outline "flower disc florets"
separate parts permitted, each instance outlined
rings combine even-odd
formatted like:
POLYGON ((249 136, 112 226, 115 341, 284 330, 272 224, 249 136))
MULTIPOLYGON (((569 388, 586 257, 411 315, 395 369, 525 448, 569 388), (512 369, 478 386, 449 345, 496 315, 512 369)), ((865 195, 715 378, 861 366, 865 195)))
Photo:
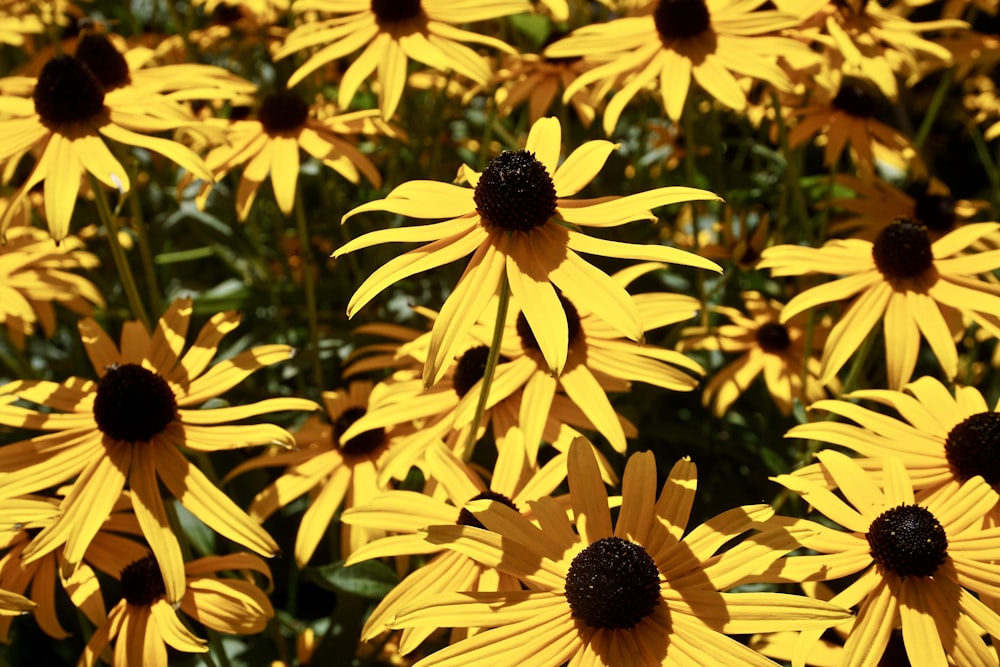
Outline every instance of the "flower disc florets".
POLYGON ((654 10, 653 18, 657 31, 664 40, 689 38, 700 35, 711 27, 711 18, 710 13, 704 0, 660 0, 654 10))
MULTIPOLYGON (((499 502, 516 511, 520 511, 511 499, 500 493, 488 490, 480 493, 471 498, 468 502, 484 499, 491 500, 499 502)), ((463 508, 460 512, 457 524, 483 529, 487 528, 467 509, 463 508)))
POLYGON ((757 342, 763 350, 767 352, 778 353, 786 351, 789 347, 791 342, 789 332, 786 326, 778 322, 767 322, 762 325, 756 330, 755 337, 757 342))
POLYGON ((838 92, 830 104, 835 108, 857 118, 872 118, 876 115, 877 105, 877 100, 864 84, 854 79, 845 79, 842 83, 838 92))
POLYGON ((99 79, 82 61, 72 56, 60 55, 48 61, 43 67, 38 77, 33 95, 35 109, 45 125, 56 126, 86 120, 100 113, 104 106, 104 91, 99 79))
POLYGON ((166 594, 166 590, 161 571, 154 557, 150 555, 126 566, 120 574, 122 596, 129 604, 137 606, 147 606, 166 594))
POLYGON ((376 22, 381 26, 389 24, 398 23, 417 18, 422 14, 422 9, 420 0, 372 0, 371 5, 371 10, 376 18, 376 22))
POLYGON ((916 198, 914 211, 917 222, 936 232, 945 233, 954 229, 956 221, 954 202, 950 196, 925 194, 916 198))
POLYGON ((309 107, 297 93, 287 90, 282 90, 267 95, 262 102, 258 112, 258 118, 266 132, 273 134, 299 129, 303 126, 308 117, 309 107))
POLYGON ((980 474, 989 485, 997 486, 1000 482, 1000 413, 992 412, 985 412, 972 415, 952 428, 945 441, 945 454, 955 476, 962 482, 980 474))
POLYGON ((136 364, 124 364, 111 367, 99 382, 93 406, 93 414, 99 430, 114 439, 125 442, 147 442, 160 433, 177 417, 177 404, 175 394, 162 376, 136 364))
POLYGON ((529 151, 522 150, 504 152, 489 163, 481 175, 474 192, 474 201, 486 227, 498 227, 506 231, 529 231, 544 224, 556 213, 557 203, 556 191, 551 177, 543 164, 529 151))
POLYGON ((348 459, 358 459, 372 456, 386 445, 385 428, 377 428, 363 432, 344 442, 340 441, 341 434, 345 433, 352 424, 366 414, 366 408, 358 406, 345 409, 333 423, 333 430, 334 438, 342 455, 348 459))
POLYGON ((623 629, 635 627, 641 620, 653 612, 660 602, 660 573, 653 559, 641 545, 616 537, 607 537, 592 543, 575 556, 566 575, 565 594, 574 616, 593 628, 623 629))
POLYGON ((933 267, 933 255, 930 238, 925 227, 906 218, 898 218, 880 232, 874 241, 872 253, 875 265, 888 281, 919 277, 933 267))
POLYGON ((909 576, 920 577, 932 576, 944 562, 947 556, 948 541, 944 529, 936 517, 927 509, 918 505, 903 504, 884 512, 871 523, 867 536, 873 560, 884 569, 896 573, 902 580, 909 576))
MULTIPOLYGON (((468 349, 458 360, 453 378, 453 387, 460 398, 464 396, 484 377, 489 355, 489 346, 482 345, 468 349)), ((500 355, 498 362, 507 361, 506 357, 500 355)))
MULTIPOLYGON (((582 329, 580 317, 574 305, 562 294, 558 294, 566 319, 568 328, 568 345, 572 346, 575 341, 579 339, 582 329)), ((540 351, 540 347, 522 310, 518 315, 516 322, 516 330, 521 340, 522 346, 525 350, 540 351)))
POLYGON ((130 74, 129 67, 125 58, 104 34, 94 33, 87 33, 79 39, 74 56, 80 60, 91 70, 101 83, 104 90, 108 91, 130 83, 130 74))

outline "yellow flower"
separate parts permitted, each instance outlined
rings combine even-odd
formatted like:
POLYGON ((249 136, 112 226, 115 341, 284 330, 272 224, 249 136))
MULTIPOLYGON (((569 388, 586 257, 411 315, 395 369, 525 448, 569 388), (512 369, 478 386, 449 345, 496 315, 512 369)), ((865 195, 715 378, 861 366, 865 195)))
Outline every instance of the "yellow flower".
POLYGON ((846 611, 804 597, 769 593, 725 593, 740 577, 763 568, 797 545, 797 534, 780 529, 756 534, 719 556, 718 549, 771 515, 768 506, 741 507, 725 512, 684 534, 695 496, 695 465, 686 459, 675 464, 657 500, 655 458, 649 451, 631 456, 623 476, 623 496, 617 522, 612 525, 608 498, 589 444, 577 441, 570 449, 568 463, 570 498, 577 534, 563 505, 548 496, 530 504, 537 525, 501 503, 481 501, 467 507, 489 530, 460 525, 427 527, 427 541, 463 553, 489 567, 517 577, 526 585, 493 593, 445 592, 404 608, 395 618, 394 627, 456 626, 493 627, 429 656, 417 664, 459 666, 522 664, 689 665, 774 665, 770 661, 726 635, 769 630, 826 628, 850 616, 846 611))
POLYGON ((56 314, 53 304, 61 304, 79 315, 88 316, 92 313, 92 304, 103 308, 105 301, 97 288, 90 280, 71 272, 77 269, 93 269, 100 263, 96 256, 83 250, 84 244, 74 236, 57 245, 46 232, 29 227, 17 226, 9 231, 6 245, 0 245, 0 321, 16 346, 23 349, 26 336, 34 334, 36 325, 40 324, 46 335, 51 336, 56 329, 56 314))
POLYGON ((974 277, 1000 268, 1000 250, 966 255, 960 254, 979 239, 1000 229, 997 223, 966 224, 931 243, 926 227, 901 217, 881 230, 874 242, 856 239, 832 240, 819 249, 788 245, 766 248, 758 268, 770 268, 776 277, 817 273, 846 276, 799 292, 782 310, 781 320, 784 324, 797 314, 819 305, 853 299, 830 332, 824 348, 821 383, 829 383, 879 322, 883 322, 889 388, 900 389, 912 376, 923 335, 948 378, 954 378, 959 367, 954 337, 964 329, 963 314, 977 321, 1000 316, 1000 299, 989 284, 974 277))
POLYGON ((487 84, 491 73, 487 61, 461 42, 483 45, 513 54, 513 49, 501 40, 460 29, 456 25, 531 11, 531 5, 524 0, 495 0, 485 3, 480 0, 298 0, 292 6, 295 13, 318 12, 335 15, 325 20, 307 21, 290 33, 274 57, 281 59, 293 53, 316 46, 322 47, 294 72, 287 84, 292 87, 323 65, 363 49, 352 61, 339 83, 338 107, 347 108, 362 83, 375 71, 379 85, 379 104, 383 117, 388 118, 395 114, 406 84, 407 64, 411 58, 441 72, 454 71, 481 84, 487 84))
POLYGON ((151 555, 128 565, 120 574, 122 597, 91 637, 79 661, 80 666, 91 667, 97 663, 103 652, 114 639, 114 664, 168 667, 167 646, 179 651, 190 653, 204 653, 208 651, 205 641, 195 635, 179 617, 178 610, 195 621, 215 631, 233 634, 254 634, 262 632, 275 613, 265 593, 253 583, 251 573, 258 573, 270 580, 270 571, 262 560, 250 554, 233 554, 226 556, 207 556, 184 565, 186 584, 184 596, 174 604, 166 593, 165 581, 155 559, 151 555), (243 572, 240 578, 220 577, 215 574, 224 571, 243 572))
MULTIPOLYGON (((880 482, 845 455, 830 450, 817 453, 825 477, 832 480, 843 496, 832 494, 825 483, 793 475, 781 475, 774 480, 801 496, 812 507, 846 531, 803 519, 776 517, 774 522, 801 529, 812 528, 815 535, 802 537, 802 544, 818 554, 783 558, 749 581, 783 582, 828 581, 859 575, 829 602, 846 607, 859 607, 846 643, 841 664, 846 667, 878 665, 894 628, 900 626, 906 652, 912 664, 996 664, 996 654, 982 642, 983 632, 1000 637, 1000 616, 970 592, 995 599, 1000 595, 1000 567, 994 561, 1000 547, 999 529, 982 529, 983 515, 996 505, 999 496, 979 475, 962 484, 954 480, 933 493, 916 495, 900 460, 892 456, 884 458, 880 482)), ((799 639, 795 664, 799 664, 822 632, 808 629, 799 639)))
MULTIPOLYGON (((514 109, 527 102, 529 120, 533 123, 551 111, 552 106, 560 92, 569 87, 576 78, 591 66, 581 58, 550 58, 536 54, 520 54, 514 57, 494 76, 499 85, 496 90, 497 112, 502 116, 509 116, 514 109)), ((568 100, 585 127, 589 127, 596 116, 594 96, 583 90, 578 90, 568 100)))
POLYGON ((780 89, 791 88, 790 79, 777 62, 780 55, 795 67, 805 67, 816 58, 805 45, 788 38, 767 34, 797 25, 800 20, 793 15, 758 9, 765 0, 648 0, 636 15, 583 27, 545 49, 545 56, 559 58, 579 56, 599 62, 597 66, 581 74, 565 91, 564 98, 568 100, 580 89, 594 82, 601 82, 602 86, 618 88, 604 112, 604 131, 611 135, 627 103, 638 93, 658 80, 664 111, 674 121, 681 117, 692 80, 721 103, 738 111, 746 109, 746 94, 737 79, 737 74, 768 82, 780 89))
POLYGON ((100 380, 96 382, 74 377, 63 382, 27 381, 11 383, 0 388, 0 424, 50 432, 0 448, 0 487, 6 496, 20 495, 55 486, 75 478, 60 506, 62 513, 56 521, 38 534, 24 553, 25 562, 32 562, 64 544, 63 556, 70 567, 77 566, 126 484, 130 486, 136 517, 164 574, 168 601, 177 602, 184 594, 183 562, 177 536, 171 530, 159 487, 160 481, 177 500, 214 531, 261 554, 271 556, 279 550, 273 539, 183 455, 180 447, 205 452, 270 443, 293 444, 292 435, 272 424, 233 425, 226 423, 276 411, 316 409, 313 402, 294 398, 274 398, 246 405, 200 410, 198 406, 232 388, 258 369, 290 358, 293 349, 285 345, 257 346, 208 368, 222 337, 237 327, 240 317, 234 312, 217 313, 203 328, 192 346, 182 355, 193 305, 189 298, 174 301, 151 335, 138 321, 125 323, 119 349, 93 319, 84 319, 79 326, 84 346, 100 380), (15 405, 18 400, 46 407, 45 412, 15 405))
POLYGON ((386 198, 361 205, 345 215, 345 219, 362 212, 380 210, 421 218, 450 218, 444 222, 412 228, 394 228, 368 233, 340 247, 334 257, 384 242, 431 242, 396 258, 373 272, 356 291, 348 305, 349 317, 393 282, 472 254, 472 258, 434 323, 424 378, 429 387, 439 380, 465 341, 468 332, 506 280, 522 309, 550 370, 560 373, 567 362, 569 329, 555 290, 556 286, 579 307, 585 307, 626 337, 641 341, 644 329, 637 309, 626 290, 579 256, 577 252, 634 260, 660 261, 719 270, 717 264, 684 251, 659 245, 641 245, 599 239, 571 229, 568 225, 607 228, 642 219, 655 219, 649 208, 685 201, 719 199, 713 193, 688 187, 665 187, 624 197, 616 196, 577 200, 570 199, 593 179, 617 145, 606 141, 587 141, 559 165, 561 129, 558 119, 548 117, 533 124, 524 150, 505 152, 490 162, 481 174, 464 165, 463 173, 472 188, 431 181, 412 181, 395 188, 386 198))

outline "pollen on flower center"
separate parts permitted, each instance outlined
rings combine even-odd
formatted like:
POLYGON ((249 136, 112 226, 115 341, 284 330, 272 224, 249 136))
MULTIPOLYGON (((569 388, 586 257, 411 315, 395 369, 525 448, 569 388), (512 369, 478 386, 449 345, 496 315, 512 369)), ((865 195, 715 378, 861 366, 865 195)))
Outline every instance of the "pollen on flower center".
POLYGON ((160 569, 154 557, 150 555, 128 565, 121 571, 120 578, 123 598, 131 605, 140 606, 147 606, 166 594, 165 586, 160 569))
POLYGON ((76 58, 80 60, 91 70, 101 83, 104 90, 109 91, 121 86, 126 85, 130 82, 130 74, 128 64, 124 57, 104 34, 94 33, 86 33, 78 42, 75 53, 76 58))
POLYGON ((543 164, 536 159, 533 153, 525 150, 504 152, 489 163, 481 175, 474 192, 474 201, 486 227, 494 226, 507 231, 529 231, 545 223, 556 213, 557 201, 555 188, 551 177, 543 164))
POLYGON ((380 25, 398 23, 417 18, 422 14, 422 9, 420 0, 372 0, 371 5, 371 11, 375 15, 377 23, 380 25))
POLYGON ((566 575, 565 594, 574 617, 595 628, 622 629, 632 628, 654 611, 660 601, 660 573, 653 559, 641 545, 616 537, 607 537, 592 543, 575 556, 566 575))
MULTIPOLYGON (((470 498, 469 502, 476 500, 485 499, 499 502, 516 511, 520 511, 513 501, 503 494, 488 490, 480 493, 470 498)), ((457 524, 483 529, 487 529, 468 509, 463 508, 460 512, 457 524)))
POLYGON ((147 442, 160 433, 177 417, 177 403, 173 391, 163 377, 135 364, 125 364, 112 366, 99 382, 93 408, 94 417, 99 429, 111 438, 125 442, 147 442))
POLYGON ((980 474, 989 485, 997 486, 1000 481, 1000 413, 992 412, 985 412, 972 415, 952 428, 945 441, 945 454, 955 476, 963 482, 980 474))
MULTIPOLYGON (((571 347, 575 341, 579 339, 582 329, 580 318, 575 306, 562 294, 558 294, 566 319, 568 328, 568 343, 571 347)), ((518 314, 516 322, 516 330, 521 340, 522 346, 525 350, 540 351, 540 347, 523 311, 518 314)))
POLYGON ((757 342, 763 350, 767 352, 778 353, 786 351, 789 347, 791 342, 790 336, 786 326, 777 322, 767 322, 759 327, 756 331, 755 335, 757 342))
POLYGON ((355 422, 366 414, 366 408, 358 406, 345 409, 333 422, 333 432, 335 440, 342 455, 349 459, 358 459, 371 456, 378 452, 386 443, 385 428, 377 428, 363 432, 344 442, 340 442, 340 436, 355 422))
POLYGON ((710 28, 711 24, 711 18, 710 13, 704 0, 659 0, 653 15, 654 23, 659 34, 663 40, 688 38, 698 36, 710 28))
MULTIPOLYGON (((472 388, 478 382, 484 377, 490 349, 488 346, 482 345, 468 349, 458 360, 453 378, 453 387, 460 398, 465 396, 472 388)), ((499 359, 501 363, 507 360, 502 354, 499 359)))
POLYGON ((104 106, 104 92, 100 80, 82 61, 72 56, 60 55, 48 61, 43 67, 38 77, 33 95, 34 106, 43 123, 50 126, 56 126, 86 120, 101 112, 104 106))
POLYGON ((915 203, 915 215, 916 221, 933 231, 943 233, 951 231, 955 226, 956 219, 953 200, 949 196, 925 194, 917 197, 915 203))
POLYGON ((867 536, 873 560, 884 569, 896 573, 902 580, 909 576, 924 577, 933 575, 946 559, 948 542, 944 529, 936 517, 927 509, 918 505, 903 504, 884 512, 871 523, 867 536))
POLYGON ((281 90, 267 95, 262 102, 258 111, 258 118, 266 132, 270 134, 275 134, 297 129, 303 126, 308 116, 309 107, 298 93, 287 90, 281 90))
POLYGON ((842 83, 838 92, 831 103, 833 107, 857 118, 873 118, 876 114, 877 101, 864 84, 857 80, 845 78, 842 83))
POLYGON ((933 255, 930 240, 925 227, 906 218, 898 218, 880 231, 874 242, 872 252, 875 265, 887 280, 913 278, 921 275, 933 267, 933 255))

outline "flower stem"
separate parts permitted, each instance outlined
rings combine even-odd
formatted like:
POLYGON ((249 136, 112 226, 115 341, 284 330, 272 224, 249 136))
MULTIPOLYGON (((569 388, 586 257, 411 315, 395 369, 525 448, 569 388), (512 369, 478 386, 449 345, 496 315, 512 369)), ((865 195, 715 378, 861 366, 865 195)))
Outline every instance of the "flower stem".
POLYGON ((954 68, 949 68, 944 74, 935 92, 928 108, 923 117, 921 124, 916 133, 913 140, 913 146, 919 153, 931 130, 954 79, 954 68))
POLYGON ((477 434, 485 412, 490 390, 499 358, 503 331, 506 322, 510 291, 506 275, 500 284, 496 318, 485 369, 474 417, 470 425, 470 429, 461 458, 467 462, 471 460, 477 438, 477 434))
POLYGON ((151 323, 141 299, 134 275, 118 238, 118 227, 115 221, 102 185, 94 176, 88 173, 92 189, 95 194, 95 199, 99 215, 106 231, 112 256, 114 261, 133 316, 143 324, 147 331, 151 331, 151 323))
POLYGON ((320 339, 316 293, 316 266, 313 259, 305 212, 305 206, 301 193, 301 188, 297 188, 295 198, 295 218, 299 244, 299 252, 304 284, 310 340, 310 350, 313 368, 313 379, 317 391, 321 392, 326 388, 320 352, 320 339))
POLYGON ((160 286, 155 270, 155 264, 149 240, 148 229, 142 214, 141 204, 137 198, 130 193, 128 197, 132 223, 137 235, 144 276, 146 281, 151 305, 155 313, 163 312, 160 286))

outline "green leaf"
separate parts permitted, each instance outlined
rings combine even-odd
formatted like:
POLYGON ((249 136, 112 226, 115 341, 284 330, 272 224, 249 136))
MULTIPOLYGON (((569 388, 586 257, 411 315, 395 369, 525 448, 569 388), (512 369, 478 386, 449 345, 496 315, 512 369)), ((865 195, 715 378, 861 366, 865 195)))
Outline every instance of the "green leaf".
POLYGON ((347 593, 371 599, 382 599, 399 581, 394 571, 380 561, 370 560, 347 567, 340 561, 306 571, 307 577, 321 587, 340 593, 347 593))

